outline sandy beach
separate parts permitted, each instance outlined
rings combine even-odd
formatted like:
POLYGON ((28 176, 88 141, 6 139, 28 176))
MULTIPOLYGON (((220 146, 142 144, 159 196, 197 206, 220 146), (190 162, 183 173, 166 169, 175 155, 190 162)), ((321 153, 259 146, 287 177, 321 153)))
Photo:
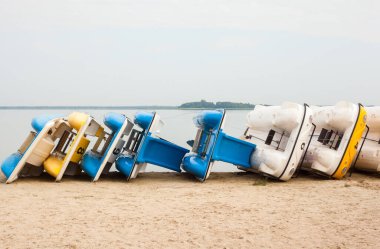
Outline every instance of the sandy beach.
POLYGON ((171 173, 145 173, 128 183, 119 175, 103 178, 98 183, 90 183, 88 177, 66 178, 60 183, 55 183, 47 175, 41 178, 21 179, 9 185, 0 184, 0 211, 2 219, 0 225, 1 241, 0 248, 163 248, 380 248, 380 177, 355 173, 352 177, 344 180, 325 180, 311 176, 303 175, 288 182, 267 181, 257 175, 246 173, 213 173, 208 181, 204 183, 197 182, 190 175, 171 173))

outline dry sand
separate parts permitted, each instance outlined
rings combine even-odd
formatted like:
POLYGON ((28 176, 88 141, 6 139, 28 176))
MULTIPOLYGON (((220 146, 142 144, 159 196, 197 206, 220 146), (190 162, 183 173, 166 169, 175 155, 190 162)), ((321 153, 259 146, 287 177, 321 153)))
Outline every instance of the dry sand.
POLYGON ((60 183, 55 183, 47 176, 31 179, 21 179, 12 184, 0 184, 0 211, 1 215, 0 232, 0 248, 130 248, 134 247, 149 248, 380 248, 380 176, 356 174, 344 180, 325 180, 303 175, 286 183, 271 181, 264 181, 262 177, 246 173, 212 173, 210 179, 204 183, 199 183, 190 176, 171 173, 145 173, 128 183, 119 175, 107 178, 102 178, 96 183, 91 183, 87 177, 73 178, 66 178, 60 183))

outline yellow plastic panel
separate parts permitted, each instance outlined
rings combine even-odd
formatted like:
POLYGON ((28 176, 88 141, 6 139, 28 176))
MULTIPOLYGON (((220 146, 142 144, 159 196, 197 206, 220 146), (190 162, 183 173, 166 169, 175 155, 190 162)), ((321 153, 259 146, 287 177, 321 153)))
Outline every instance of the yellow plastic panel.
POLYGON ((352 163, 355 158, 360 140, 361 140, 362 135, 366 127, 366 117, 367 113, 363 106, 360 106, 359 115, 359 117, 356 124, 350 141, 349 142, 347 149, 339 166, 338 167, 337 171, 332 175, 333 178, 340 179, 344 177, 350 167, 352 163))
MULTIPOLYGON (((90 142, 90 140, 84 137, 83 137, 76 148, 75 147, 75 151, 71 159, 70 160, 71 162, 78 163, 80 162, 90 142)), ((75 139, 74 142, 72 143, 75 143, 75 139)), ((69 152, 71 149, 70 147, 69 152)))

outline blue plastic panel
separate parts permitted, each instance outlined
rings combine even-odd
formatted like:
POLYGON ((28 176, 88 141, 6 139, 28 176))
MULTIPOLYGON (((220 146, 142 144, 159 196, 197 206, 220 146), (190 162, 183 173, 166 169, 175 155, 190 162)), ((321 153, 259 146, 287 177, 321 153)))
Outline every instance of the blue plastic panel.
POLYGON ((256 145, 230 136, 221 131, 220 130, 218 137, 214 150, 212 157, 213 160, 222 161, 233 164, 245 167, 250 167, 250 160, 251 154, 255 151, 256 145))
POLYGON ((149 136, 147 136, 139 152, 137 160, 138 163, 149 163, 169 169, 174 171, 181 172, 180 166, 184 155, 190 151, 177 145, 162 139, 156 138, 149 136))

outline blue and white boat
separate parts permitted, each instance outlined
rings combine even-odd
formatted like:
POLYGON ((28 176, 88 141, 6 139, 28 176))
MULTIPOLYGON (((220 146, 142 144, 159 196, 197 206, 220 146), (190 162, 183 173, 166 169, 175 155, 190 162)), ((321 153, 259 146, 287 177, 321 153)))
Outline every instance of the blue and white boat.
POLYGON ((105 132, 104 128, 94 136, 98 138, 93 148, 85 154, 82 160, 81 165, 83 170, 91 177, 93 181, 97 181, 101 175, 106 175, 115 161, 117 157, 121 152, 126 141, 131 134, 134 126, 133 122, 123 114, 113 113, 107 113, 104 118, 104 124, 112 131, 109 133, 105 132))
POLYGON ((5 160, 1 165, 0 176, 5 183, 10 183, 16 180, 20 176, 38 176, 44 171, 42 166, 45 160, 49 157, 51 152, 55 146, 55 142, 61 135, 66 126, 64 118, 57 115, 43 115, 33 118, 33 119, 31 124, 34 130, 30 132, 28 136, 18 150, 7 158, 5 160))
POLYGON ((233 164, 245 168, 250 168, 250 158, 256 147, 256 145, 227 135, 223 130, 223 126, 225 118, 225 110, 214 110, 212 111, 204 111, 202 112, 194 118, 194 123, 198 129, 195 140, 193 142, 192 151, 185 156, 182 163, 182 169, 192 174, 201 181, 205 181, 209 176, 212 167, 215 161, 221 161, 233 164))
POLYGON ((159 137, 157 134, 163 123, 160 119, 159 115, 154 112, 139 112, 135 115, 134 122, 136 127, 132 130, 128 140, 122 152, 118 157, 116 161, 116 168, 126 176, 128 181, 129 180, 136 177, 138 173, 144 171, 147 163, 155 165, 178 172, 181 172, 180 165, 185 154, 189 152, 189 150, 175 144, 159 137))

